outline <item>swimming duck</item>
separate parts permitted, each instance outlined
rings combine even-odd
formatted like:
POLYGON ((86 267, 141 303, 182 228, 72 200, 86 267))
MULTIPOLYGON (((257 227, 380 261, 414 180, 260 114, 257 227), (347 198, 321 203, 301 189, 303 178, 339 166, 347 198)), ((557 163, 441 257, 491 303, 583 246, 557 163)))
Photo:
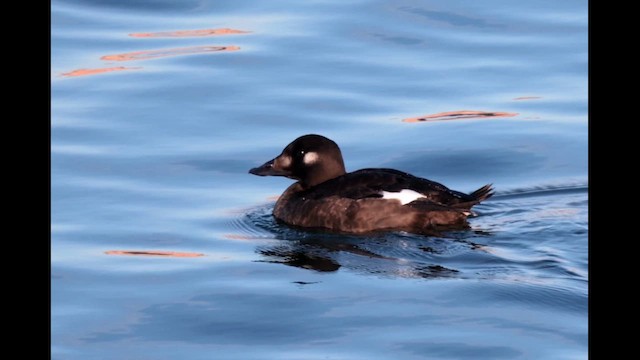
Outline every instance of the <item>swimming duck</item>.
POLYGON ((493 193, 492 185, 486 185, 469 194, 449 189, 442 184, 393 169, 379 168, 369 168, 347 173, 339 147, 335 142, 321 135, 311 134, 299 137, 285 147, 280 155, 258 167, 250 169, 249 173, 261 176, 282 176, 296 180, 278 199, 273 210, 274 217, 280 221, 296 227, 319 229, 348 233, 366 233, 378 231, 402 231, 421 234, 438 234, 442 231, 468 228, 467 217, 471 215, 471 207, 491 197, 493 193))

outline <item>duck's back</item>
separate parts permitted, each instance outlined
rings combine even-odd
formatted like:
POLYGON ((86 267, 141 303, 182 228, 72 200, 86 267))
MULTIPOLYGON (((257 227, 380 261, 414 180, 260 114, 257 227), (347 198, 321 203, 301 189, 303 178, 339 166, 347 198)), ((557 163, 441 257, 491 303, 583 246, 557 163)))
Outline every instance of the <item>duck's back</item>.
POLYGON ((417 193, 423 196, 425 200, 429 200, 438 204, 467 209, 491 196, 491 189, 490 185, 485 186, 470 194, 466 194, 458 191, 452 190, 437 182, 392 169, 380 168, 364 169, 345 174, 304 191, 303 196, 310 199, 318 199, 335 196, 353 199, 374 198, 381 198, 390 193, 397 193, 409 190, 417 193))

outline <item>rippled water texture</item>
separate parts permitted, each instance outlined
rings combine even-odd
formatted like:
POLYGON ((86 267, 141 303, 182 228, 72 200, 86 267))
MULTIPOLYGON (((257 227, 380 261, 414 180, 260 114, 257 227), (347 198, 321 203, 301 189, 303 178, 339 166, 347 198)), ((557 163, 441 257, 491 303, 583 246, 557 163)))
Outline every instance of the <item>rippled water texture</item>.
POLYGON ((588 264, 587 99, 587 4, 583 1, 285 1, 53 0, 52 5, 52 116, 51 120, 52 232, 52 359, 574 359, 587 357, 588 264), (305 133, 319 133, 334 139, 342 148, 348 170, 370 167, 391 167, 429 178, 466 193, 491 182, 497 190, 495 197, 476 207, 471 230, 430 237, 401 233, 350 236, 295 229, 276 223, 271 215, 273 204, 291 180, 250 176, 247 170, 277 155, 288 142, 305 133))

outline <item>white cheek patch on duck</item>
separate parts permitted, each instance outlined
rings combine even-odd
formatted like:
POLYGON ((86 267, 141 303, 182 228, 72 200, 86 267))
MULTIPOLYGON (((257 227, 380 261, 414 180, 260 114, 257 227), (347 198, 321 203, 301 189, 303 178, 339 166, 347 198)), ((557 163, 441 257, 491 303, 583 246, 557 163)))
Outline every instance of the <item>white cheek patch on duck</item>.
POLYGON ((318 161, 319 157, 317 153, 315 152, 309 152, 305 154, 303 158, 303 162, 308 165, 314 164, 314 163, 318 161))
POLYGON ((289 156, 280 156, 277 160, 277 165, 281 168, 288 168, 290 165, 292 161, 291 157, 289 156))
POLYGON ((420 198, 424 198, 426 196, 418 192, 408 189, 404 189, 399 192, 393 192, 381 191, 382 199, 395 199, 400 201, 402 205, 407 204, 420 198))

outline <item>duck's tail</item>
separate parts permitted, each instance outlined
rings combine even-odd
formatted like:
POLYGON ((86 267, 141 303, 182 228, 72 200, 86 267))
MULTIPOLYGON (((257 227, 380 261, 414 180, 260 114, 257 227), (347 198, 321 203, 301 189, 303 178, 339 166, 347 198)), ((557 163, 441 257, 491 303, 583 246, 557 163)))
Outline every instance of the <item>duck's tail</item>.
POLYGON ((453 207, 461 209, 470 209, 475 205, 489 198, 494 195, 494 190, 492 184, 488 184, 480 188, 469 194, 468 195, 468 201, 461 202, 452 206, 453 207))
POLYGON ((487 184, 468 195, 473 198, 476 203, 479 203, 491 197, 494 193, 494 189, 492 188, 492 184, 487 184))

